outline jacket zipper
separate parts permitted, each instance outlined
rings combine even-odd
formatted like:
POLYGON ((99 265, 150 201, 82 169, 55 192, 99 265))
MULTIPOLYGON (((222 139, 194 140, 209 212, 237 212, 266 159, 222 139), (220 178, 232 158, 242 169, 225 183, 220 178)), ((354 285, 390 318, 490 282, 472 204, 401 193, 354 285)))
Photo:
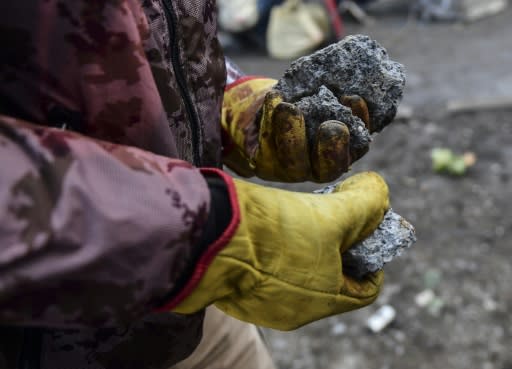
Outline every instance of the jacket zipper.
POLYGON ((196 167, 201 165, 201 160, 199 150, 199 133, 200 128, 199 119, 195 111, 190 93, 189 93, 184 73, 180 66, 181 64, 180 54, 177 35, 177 18, 174 10, 172 6, 171 0, 163 0, 164 7, 171 39, 170 41, 171 53, 171 62, 180 92, 180 94, 184 103, 189 120, 191 124, 193 159, 193 163, 196 167))

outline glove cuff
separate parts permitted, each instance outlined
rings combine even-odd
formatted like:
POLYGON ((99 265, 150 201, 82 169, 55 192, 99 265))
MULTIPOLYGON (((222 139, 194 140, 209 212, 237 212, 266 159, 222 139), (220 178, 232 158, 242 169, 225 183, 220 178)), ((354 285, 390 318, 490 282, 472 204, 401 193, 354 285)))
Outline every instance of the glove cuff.
POLYGON ((246 141, 257 137, 258 128, 254 123, 262 106, 265 95, 275 84, 276 80, 268 78, 255 76, 244 76, 226 86, 222 108, 222 115, 221 124, 223 132, 222 141, 223 151, 222 149, 223 156, 229 155, 234 148, 244 149, 250 144, 246 141))
POLYGON ((155 311, 164 312, 170 311, 190 295, 206 272, 216 255, 226 246, 233 236, 240 223, 240 210, 234 182, 230 176, 218 169, 214 168, 202 168, 201 172, 207 180, 211 194, 211 204, 207 224, 203 231, 203 234, 198 246, 203 252, 196 263, 193 271, 182 289, 167 302, 160 307, 155 311))
POLYGON ((225 89, 225 93, 236 87, 247 82, 252 81, 272 81, 272 84, 275 84, 277 82, 274 80, 270 79, 267 77, 255 75, 246 75, 226 85, 225 89))

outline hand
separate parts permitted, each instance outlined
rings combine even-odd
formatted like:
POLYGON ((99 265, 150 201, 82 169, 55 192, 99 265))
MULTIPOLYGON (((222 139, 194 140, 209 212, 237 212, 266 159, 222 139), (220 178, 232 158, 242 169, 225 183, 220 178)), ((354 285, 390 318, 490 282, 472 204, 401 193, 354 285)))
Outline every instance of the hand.
POLYGON ((335 193, 326 195, 295 193, 261 186, 234 179, 241 221, 233 236, 222 250, 216 255, 196 288, 173 311, 180 313, 193 313, 213 303, 219 308, 235 318, 275 329, 289 330, 322 318, 356 309, 372 303, 378 295, 383 279, 382 271, 371 275, 362 280, 355 280, 343 274, 342 262, 343 254, 350 246, 370 235, 382 220, 385 212, 389 207, 387 186, 381 177, 374 173, 363 173, 349 178, 338 186, 335 193))
MULTIPOLYGON (((361 156, 351 152, 349 128, 342 122, 331 120, 320 124, 314 133, 308 137, 303 114, 294 104, 284 102, 282 96, 272 88, 276 81, 268 79, 251 79, 228 90, 225 94, 222 119, 222 126, 229 139, 231 146, 224 154, 223 159, 225 164, 240 175, 248 177, 255 175, 263 179, 286 182, 299 182, 308 180, 321 183, 333 181, 349 170, 351 164, 361 156)), ((366 102, 358 96, 342 96, 339 101, 352 109, 353 114, 357 116, 370 128, 370 118, 366 102)))

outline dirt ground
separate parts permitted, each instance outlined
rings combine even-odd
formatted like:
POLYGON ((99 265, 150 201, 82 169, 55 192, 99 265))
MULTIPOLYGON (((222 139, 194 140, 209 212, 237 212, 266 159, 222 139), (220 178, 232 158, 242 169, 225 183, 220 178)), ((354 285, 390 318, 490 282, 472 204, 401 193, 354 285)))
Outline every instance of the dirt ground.
MULTIPOLYGON (((512 171, 512 109, 493 110, 451 114, 445 109, 449 101, 464 99, 471 101, 512 96, 512 6, 502 14, 470 24, 424 24, 408 20, 405 9, 375 9, 376 24, 369 26, 347 23, 347 32, 369 34, 387 48, 392 58, 403 63, 408 71, 408 84, 403 103, 413 108, 411 119, 396 121, 375 138, 371 151, 353 167, 353 173, 365 170, 375 170, 385 177, 390 187, 393 208, 416 225, 418 243, 404 255, 386 266, 386 283, 381 295, 375 304, 362 310, 326 319, 292 332, 265 331, 271 348, 280 369, 403 369, 407 368, 512 369, 512 171), (434 147, 447 147, 458 153, 473 152, 477 158, 476 164, 462 178, 440 175, 432 170, 430 154, 434 147), (386 303, 397 310, 396 320, 379 334, 371 333, 366 327, 367 318, 386 303), (439 297, 435 305, 421 307, 415 302, 416 295, 429 288, 439 297)), ((279 77, 290 62, 271 60, 261 55, 232 55, 245 72, 279 77)), ((299 191, 311 191, 317 184, 276 185, 299 191)))

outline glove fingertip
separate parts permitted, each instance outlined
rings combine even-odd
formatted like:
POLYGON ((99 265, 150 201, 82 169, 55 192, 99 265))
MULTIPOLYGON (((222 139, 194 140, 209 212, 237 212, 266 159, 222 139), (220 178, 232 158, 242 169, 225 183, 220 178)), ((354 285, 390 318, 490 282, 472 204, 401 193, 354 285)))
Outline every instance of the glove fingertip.
POLYGON ((375 172, 364 172, 353 175, 341 183, 336 188, 335 192, 346 192, 350 191, 364 197, 366 203, 374 209, 374 211, 380 213, 384 218, 384 214, 390 207, 389 192, 389 188, 383 177, 375 172))
POLYGON ((287 122, 289 117, 294 117, 303 121, 304 121, 303 115, 299 108, 293 104, 286 102, 279 102, 274 108, 272 119, 274 123, 280 125, 287 122))
POLYGON ((344 123, 337 121, 326 121, 321 124, 316 132, 315 139, 311 153, 311 158, 314 180, 321 183, 332 181, 338 178, 349 169, 351 163, 350 148, 350 135, 348 127, 344 123))
POLYGON ((275 145, 277 159, 286 171, 286 179, 291 181, 306 180, 305 174, 310 172, 309 147, 306 135, 306 129, 303 115, 301 111, 292 104, 282 102, 276 106, 273 116, 273 138, 275 145))
POLYGON ((364 123, 367 129, 371 132, 373 132, 371 125, 370 113, 368 108, 368 104, 366 102, 361 96, 357 95, 351 95, 349 96, 345 95, 340 98, 340 102, 345 106, 349 107, 352 111, 352 114, 356 116, 361 119, 364 123))
POLYGON ((260 131, 272 131, 272 117, 274 113, 275 108, 283 101, 282 95, 277 91, 272 89, 266 93, 263 102, 261 113, 262 115, 261 120, 261 124, 260 131))
POLYGON ((384 280, 384 272, 381 270, 367 275, 361 279, 357 279, 346 275, 344 275, 345 280, 342 288, 340 292, 343 295, 354 298, 361 301, 365 305, 369 304, 375 300, 380 293, 384 280))
POLYGON ((283 101, 283 96, 281 92, 275 89, 271 89, 271 90, 267 92, 265 96, 265 100, 273 100, 277 99, 281 101, 283 101))
POLYGON ((346 190, 354 188, 366 188, 370 187, 379 189, 387 195, 389 194, 389 190, 388 186, 386 182, 382 176, 376 172, 370 171, 355 174, 345 180, 338 185, 337 190, 346 190))

